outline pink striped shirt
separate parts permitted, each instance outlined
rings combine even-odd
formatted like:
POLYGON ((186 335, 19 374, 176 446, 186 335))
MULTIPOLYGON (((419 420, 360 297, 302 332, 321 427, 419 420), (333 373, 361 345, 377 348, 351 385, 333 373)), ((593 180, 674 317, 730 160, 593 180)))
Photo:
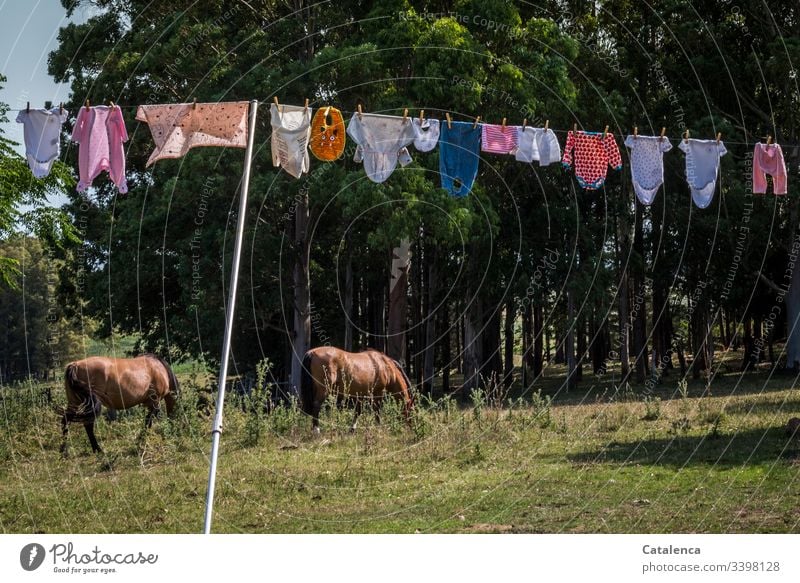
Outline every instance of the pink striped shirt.
POLYGON ((509 154, 517 147, 517 132, 515 128, 511 126, 505 126, 493 124, 482 124, 482 144, 481 148, 483 152, 499 154, 509 154))

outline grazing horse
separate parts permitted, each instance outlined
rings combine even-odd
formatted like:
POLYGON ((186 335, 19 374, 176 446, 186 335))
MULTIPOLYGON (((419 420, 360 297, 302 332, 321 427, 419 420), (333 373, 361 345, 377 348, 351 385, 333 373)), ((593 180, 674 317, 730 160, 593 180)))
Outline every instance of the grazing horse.
POLYGON ((151 426, 153 416, 159 412, 162 398, 166 403, 167 413, 172 414, 178 394, 178 382, 172 370, 164 360, 154 354, 147 354, 128 359, 100 357, 91 357, 68 364, 65 373, 65 387, 67 395, 67 407, 63 409, 62 422, 63 443, 61 452, 66 453, 67 445, 68 423, 73 422, 83 423, 94 452, 102 452, 94 433, 94 425, 102 405, 117 410, 127 409, 143 403, 149 410, 145 423, 146 429, 151 426))
POLYGON ((333 347, 320 347, 308 351, 304 356, 301 377, 301 399, 303 411, 312 417, 313 433, 319 433, 319 413, 324 402, 329 393, 346 399, 351 398, 355 400, 355 414, 351 430, 355 429, 363 400, 374 400, 376 416, 384 396, 390 395, 403 402, 406 416, 412 406, 411 383, 401 365, 395 360, 378 351, 368 350, 356 354, 333 347))

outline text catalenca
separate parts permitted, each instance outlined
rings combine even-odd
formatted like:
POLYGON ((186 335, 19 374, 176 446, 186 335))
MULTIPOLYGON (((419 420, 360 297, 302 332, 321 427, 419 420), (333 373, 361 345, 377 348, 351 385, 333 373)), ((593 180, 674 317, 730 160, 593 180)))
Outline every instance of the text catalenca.
POLYGON ((676 547, 671 545, 667 546, 658 546, 644 545, 641 550, 645 554, 700 554, 700 548, 696 547, 676 547))

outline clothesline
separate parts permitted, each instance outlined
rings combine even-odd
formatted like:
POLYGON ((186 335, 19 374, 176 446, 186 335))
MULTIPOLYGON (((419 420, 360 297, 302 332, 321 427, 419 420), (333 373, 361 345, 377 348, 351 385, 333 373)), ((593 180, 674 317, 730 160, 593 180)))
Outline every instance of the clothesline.
MULTIPOLYGON (((378 184, 387 180, 397 167, 412 163, 411 146, 420 152, 429 152, 438 146, 441 187, 456 197, 468 196, 472 188, 484 153, 513 156, 520 163, 538 162, 540 167, 558 164, 570 170, 583 190, 596 190, 604 186, 608 170, 621 171, 623 162, 617 137, 610 131, 580 131, 553 130, 545 120, 544 127, 507 125, 504 117, 502 123, 480 123, 480 116, 470 121, 452 120, 450 112, 445 112, 446 121, 428 117, 429 124, 423 123, 424 109, 415 117, 405 108, 402 116, 363 112, 361 104, 356 112, 343 112, 332 106, 279 104, 276 97, 271 105, 271 153, 273 165, 297 179, 310 170, 311 153, 321 162, 334 162, 344 154, 346 141, 352 140, 356 145, 353 161, 362 164, 368 179, 378 184), (556 132, 566 135, 563 152, 556 132), (353 114, 345 127, 344 114, 353 114)), ((148 104, 136 106, 136 121, 147 123, 156 146, 145 167, 161 159, 180 158, 197 146, 244 147, 255 131, 255 125, 248 122, 248 111, 256 112, 258 100, 225 102, 148 104)), ((71 139, 80 145, 78 192, 86 190, 97 175, 106 170, 122 194, 127 192, 124 143, 128 138, 123 107, 113 104, 92 107, 88 100, 77 112, 71 139)), ((61 127, 68 120, 69 112, 60 107, 18 110, 17 122, 23 123, 27 159, 36 178, 46 176, 59 153, 61 127)), ((719 132, 713 139, 690 138, 688 129, 676 143, 686 156, 686 176, 694 203, 704 209, 711 203, 716 189, 721 157, 728 152, 719 132)), ((623 141, 630 152, 631 177, 639 200, 648 206, 664 182, 663 155, 674 147, 669 137, 639 135, 637 126, 623 141)), ((753 192, 766 193, 771 175, 774 195, 786 194, 787 173, 781 145, 753 142, 753 192)))
MULTIPOLYGON (((759 140, 743 142, 744 141, 734 141, 725 139, 725 144, 730 145, 752 146, 760 141, 764 137, 759 135, 759 140)), ((140 105, 120 105, 115 103, 114 105, 122 110, 128 110, 132 111, 137 109, 140 105)), ((677 137, 664 134, 663 138, 673 141, 684 140, 686 136, 679 136, 677 137)), ((556 129, 549 127, 554 133, 566 135, 572 130, 567 129, 567 130, 556 129)), ((800 143, 796 144, 788 143, 781 143, 781 146, 787 148, 800 147, 800 143)), ((338 110, 343 114, 352 115, 358 113, 357 111, 352 111, 340 109, 338 110)), ((26 111, 28 108, 23 108, 19 109, 9 109, 8 112, 17 112, 26 111)), ((259 105, 265 105, 273 103, 268 100, 259 101, 259 105)), ((579 124, 578 131, 586 131, 584 127, 579 124)), ((484 120, 481 120, 477 124, 488 123, 484 120)), ((445 122, 447 120, 436 118, 441 122, 445 122)), ((506 124, 513 127, 517 124, 506 124)), ((409 114, 408 118, 416 117, 409 114)), ((474 122, 476 118, 468 120, 474 122)), ((445 110, 433 110, 436 111, 447 111, 445 110)), ((320 107, 327 107, 327 104, 320 107)), ((367 114, 371 112, 361 112, 367 114)), ((776 143, 774 138, 772 143, 776 143)), ((425 119, 429 119, 427 115, 425 119)), ((399 108, 392 108, 395 110, 399 108)), ((533 127, 529 124, 526 125, 533 127)), ((625 134, 619 134, 624 136, 625 134)), ((82 105, 81 107, 86 107, 82 105)))

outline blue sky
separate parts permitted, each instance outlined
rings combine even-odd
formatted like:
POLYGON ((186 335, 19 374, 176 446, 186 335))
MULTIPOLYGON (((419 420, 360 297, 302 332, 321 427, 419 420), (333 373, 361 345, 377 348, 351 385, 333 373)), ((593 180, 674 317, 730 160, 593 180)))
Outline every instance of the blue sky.
MULTIPOLYGON (((0 70, 8 79, 0 94, 0 100, 10 105, 12 109, 24 108, 29 100, 31 107, 43 107, 46 99, 57 103, 67 101, 69 93, 68 85, 57 85, 47 73, 48 53, 57 47, 58 30, 69 22, 59 0, 0 0, 0 21, 3 30, 0 36, 0 70)), ((15 123, 16 112, 9 112, 9 122, 2 125, 4 135, 20 144, 22 140, 22 125, 15 123)), ((71 21, 84 22, 92 8, 81 8, 75 12, 71 21)), ((17 150, 24 155, 22 147, 18 145, 17 150)))

